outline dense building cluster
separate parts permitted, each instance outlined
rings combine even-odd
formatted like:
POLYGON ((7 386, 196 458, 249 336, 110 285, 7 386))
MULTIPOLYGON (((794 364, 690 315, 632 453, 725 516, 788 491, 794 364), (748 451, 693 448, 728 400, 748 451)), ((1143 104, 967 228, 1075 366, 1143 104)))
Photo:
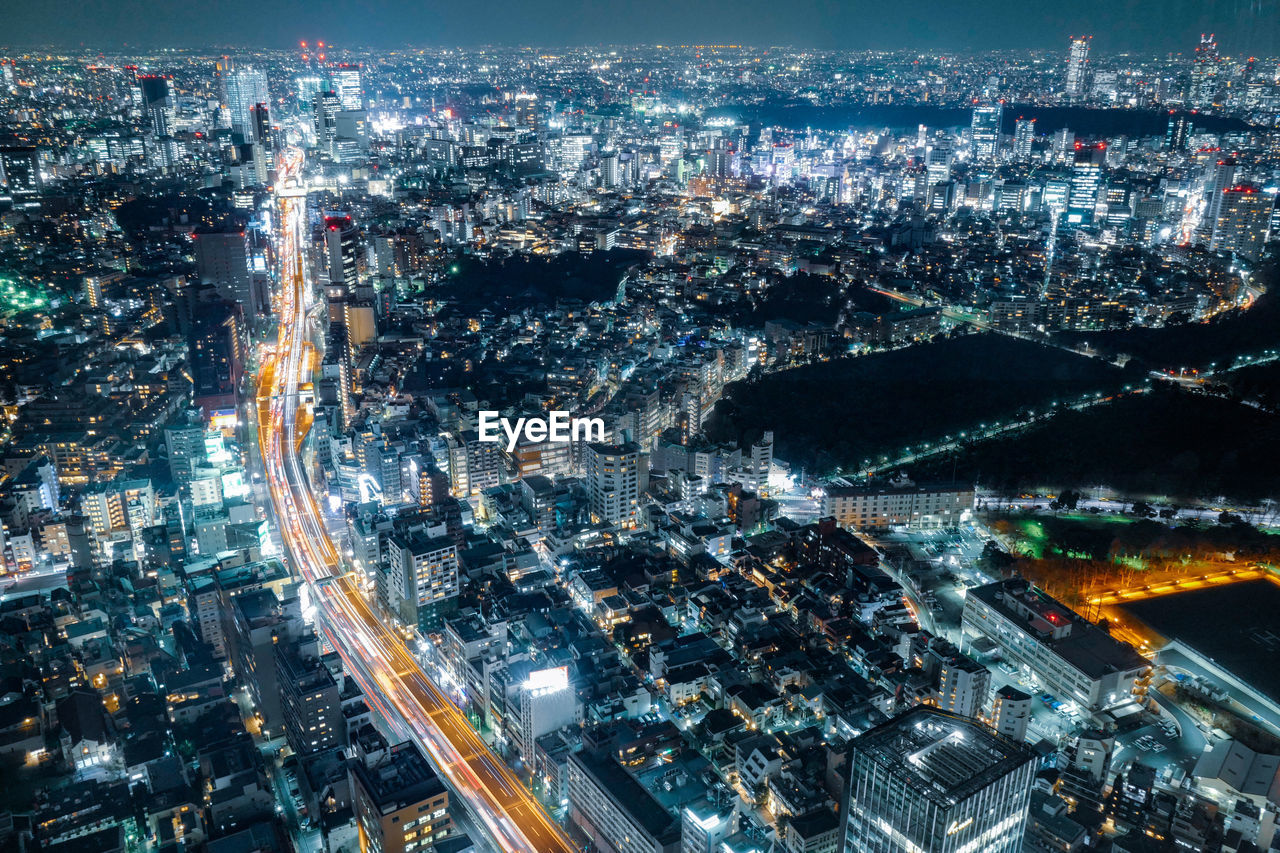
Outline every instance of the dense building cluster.
POLYGON ((717 442, 704 427, 737 382, 805 364, 983 330, 1041 339, 1055 332, 1189 324, 1250 303, 1265 245, 1280 232, 1280 71, 1274 62, 1228 60, 1208 35, 1189 58, 1099 57, 1078 37, 1059 55, 798 52, 726 47, 357 51, 316 44, 276 53, 34 54, 0 58, 0 765, 9 776, 0 836, 51 851, 179 850, 488 851, 487 826, 419 733, 396 723, 378 683, 348 666, 335 628, 315 615, 320 586, 299 576, 268 495, 256 387, 280 336, 282 190, 304 198, 309 381, 298 392, 305 472, 348 575, 481 736, 576 841, 607 853, 797 853, 1268 849, 1280 792, 1275 759, 1234 740, 1213 740, 1180 771, 1156 772, 1125 737, 1144 726, 1196 728, 1153 696, 1150 656, 1036 587, 958 549, 946 563, 921 537, 983 546, 973 483, 813 481, 776 456, 773 431, 717 442), (284 150, 305 150, 306 168, 283 187, 284 150))

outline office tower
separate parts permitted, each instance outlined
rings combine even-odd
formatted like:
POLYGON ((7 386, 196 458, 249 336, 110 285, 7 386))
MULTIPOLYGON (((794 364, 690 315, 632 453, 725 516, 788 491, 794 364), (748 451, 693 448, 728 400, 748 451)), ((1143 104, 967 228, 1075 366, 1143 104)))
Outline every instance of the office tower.
POLYGON ((323 152, 332 156, 337 132, 337 118, 341 108, 341 104, 336 93, 332 91, 325 91, 318 94, 313 103, 314 125, 317 147, 323 152))
POLYGON ((585 466, 591 516, 607 523, 632 527, 639 521, 640 507, 639 496, 643 490, 641 472, 643 461, 638 447, 633 444, 615 445, 591 443, 585 449, 585 466))
POLYGON ((517 126, 537 130, 539 125, 538 116, 538 95, 521 92, 515 98, 515 118, 517 126))
POLYGON ((1088 64, 1091 36, 1072 37, 1070 43, 1065 88, 1066 95, 1072 99, 1079 99, 1086 93, 1088 64))
POLYGON ((359 281, 359 231, 350 216, 343 215, 326 217, 324 234, 328 285, 331 296, 340 288, 342 296, 353 295, 359 281))
POLYGON ((238 134, 246 142, 254 142, 254 126, 252 110, 255 105, 270 102, 266 73, 250 67, 242 67, 232 70, 223 77, 223 101, 229 113, 232 132, 238 134))
POLYGON ((38 150, 33 147, 0 147, 0 173, 3 177, 8 195, 16 200, 32 197, 39 194, 42 184, 39 168, 38 150))
POLYGON ((1067 209, 1067 223, 1075 225, 1092 223, 1102 181, 1106 144, 1100 143, 1087 145, 1076 142, 1067 209))
POLYGON ((311 75, 307 75, 296 78, 297 95, 300 111, 311 111, 320 92, 324 91, 323 81, 319 76, 311 75))
POLYGON ((926 176, 927 182, 930 187, 949 180, 952 161, 953 151, 949 142, 938 138, 926 152, 926 176))
POLYGON ((334 121, 334 136, 332 141, 330 154, 335 161, 341 163, 356 162, 366 157, 369 140, 367 114, 364 110, 340 110, 336 115, 334 121))
POLYGON ((1001 103, 997 103, 975 107, 972 112, 971 121, 971 135, 975 158, 980 161, 989 161, 998 157, 1003 107, 1001 103))
POLYGON ((142 92, 144 105, 151 125, 154 137, 158 139, 169 136, 172 112, 170 97, 169 81, 161 76, 149 75, 138 78, 142 92))
POLYGON ((1194 128, 1187 115, 1171 114, 1168 122, 1166 134, 1166 148, 1171 151, 1180 152, 1186 151, 1190 135, 1194 132, 1194 128))
POLYGON ((303 633, 302 607, 296 583, 290 582, 277 592, 273 587, 261 587, 235 595, 230 601, 228 620, 232 629, 227 634, 229 653, 236 672, 244 678, 254 705, 262 715, 263 736, 271 737, 282 734, 283 704, 278 671, 275 661, 275 648, 280 643, 288 643, 303 633))
POLYGON ((1015 124, 1014 145, 1014 155, 1017 160, 1028 160, 1032 155, 1035 134, 1035 125, 1036 119, 1026 119, 1019 117, 1015 124))
POLYGON ((1189 103, 1193 108, 1202 109, 1212 107, 1215 103, 1218 92, 1220 58, 1214 34, 1201 34, 1200 42, 1195 51, 1191 73, 1191 87, 1189 95, 1189 103))
POLYGON ((1215 162, 1206 175, 1203 190, 1203 208, 1200 220, 1195 231, 1193 242, 1199 245, 1208 245, 1212 242, 1226 191, 1235 184, 1236 162, 1233 158, 1223 158, 1215 162))
POLYGON ((257 103, 250 109, 250 117, 252 129, 253 142, 256 154, 258 149, 271 156, 276 146, 271 127, 270 111, 267 103, 257 103))
POLYGON ((361 848, 382 853, 400 853, 431 849, 451 832, 452 824, 448 811, 450 797, 446 788, 415 743, 407 741, 390 748, 369 763, 356 759, 349 764, 352 802, 362 841, 361 848))
POLYGON ((1253 184, 1240 184, 1225 189, 1221 194, 1221 201, 1210 246, 1211 251, 1232 253, 1252 261, 1258 260, 1267 237, 1271 215, 1272 199, 1253 184))
POLYGON ((1074 155, 1075 147, 1075 134, 1067 128, 1062 128, 1052 136, 1052 154, 1055 160, 1062 161, 1069 161, 1074 155))
POLYGON ((330 73, 330 88, 337 96, 342 111, 357 111, 365 109, 364 93, 362 86, 360 66, 344 64, 335 67, 330 73))
POLYGON ((1036 762, 1031 750, 995 733, 978 721, 919 705, 852 740, 848 763, 847 807, 844 811, 844 853, 1006 853, 1021 852, 1036 762))
POLYGON ((246 317, 251 317, 267 308, 260 298, 255 298, 254 277, 251 270, 249 244, 245 231, 239 227, 201 227, 192 234, 198 277, 201 284, 213 286, 221 298, 240 305, 246 317))

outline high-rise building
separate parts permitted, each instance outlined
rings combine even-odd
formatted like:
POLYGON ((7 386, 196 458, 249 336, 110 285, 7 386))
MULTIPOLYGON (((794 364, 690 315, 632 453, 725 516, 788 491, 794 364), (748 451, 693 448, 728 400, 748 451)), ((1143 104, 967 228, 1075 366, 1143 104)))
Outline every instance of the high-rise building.
POLYGON ((392 747, 369 764, 357 759, 350 764, 350 775, 352 803, 361 836, 361 848, 382 853, 406 853, 412 851, 433 849, 435 843, 446 837, 452 828, 448 791, 417 746, 410 740, 392 747))
POLYGON ((1090 50, 1091 36, 1072 37, 1070 43, 1065 86, 1065 91, 1068 97, 1074 99, 1081 98, 1087 90, 1088 59, 1090 50))
POLYGON ((1026 160, 1031 158, 1032 154, 1035 135, 1035 125, 1036 119, 1026 119, 1019 117, 1015 123, 1014 144, 1014 155, 1017 160, 1026 160))
POLYGON ((245 316, 252 317, 266 310, 263 299, 256 296, 250 261, 250 251, 245 231, 238 226, 199 228, 192 234, 199 281, 203 284, 213 286, 221 298, 240 305, 245 316))
POLYGON ((769 479, 773 461, 774 439, 773 431, 764 431, 760 439, 752 444, 750 461, 746 487, 768 497, 769 479))
POLYGON ((990 161, 998 156, 1003 110, 1003 106, 1000 102, 974 107, 971 117, 971 136, 975 159, 982 161, 990 161))
POLYGON ((406 624, 419 626, 424 630, 434 630, 449 607, 455 604, 459 591, 459 566, 457 546, 453 540, 444 536, 428 536, 421 534, 395 535, 388 539, 387 600, 389 605, 406 624))
POLYGON ((323 152, 332 156, 334 144, 337 134, 337 114, 342 111, 341 104, 337 94, 331 90, 318 93, 313 102, 314 126, 317 147, 323 152))
POLYGON ((296 78, 297 95, 300 110, 309 111, 313 109, 316 100, 320 92, 324 91, 324 83, 321 77, 313 75, 305 75, 296 78))
POLYGON ((562 666, 531 672, 524 683, 520 685, 518 702, 508 704, 510 719, 508 728, 513 744, 527 762, 532 763, 535 758, 536 740, 544 735, 578 723, 582 716, 582 706, 568 677, 567 667, 562 666))
POLYGON ((1189 137, 1194 131, 1192 123, 1185 114, 1171 114, 1168 122, 1166 134, 1166 148, 1171 151, 1180 152, 1187 150, 1189 137))
POLYGON ((340 104, 340 109, 344 111, 359 111, 365 109, 364 91, 362 87, 361 70, 359 65, 342 64, 333 68, 330 73, 330 84, 332 91, 336 93, 340 104))
POLYGON ((536 130, 539 125, 538 115, 539 105, 539 100, 537 95, 521 92, 515 97, 515 118, 517 126, 529 128, 536 130))
POLYGON ((933 638, 922 657, 922 669, 934 686, 936 705, 944 710, 970 717, 978 717, 985 709, 990 690, 991 673, 986 667, 961 652, 952 644, 940 638, 933 638))
POLYGON ((1239 184, 1223 190, 1210 247, 1211 251, 1233 253, 1254 262, 1259 258, 1267 238, 1271 215, 1272 198, 1253 184, 1239 184))
POLYGON ((252 111, 255 105, 270 102, 266 73, 250 67, 241 67, 231 71, 223 76, 223 101, 229 113, 232 131, 240 136, 247 144, 254 141, 254 125, 252 111))
POLYGON ((296 754, 307 755, 346 745, 346 729, 339 688, 331 672, 321 661, 316 636, 307 633, 294 643, 278 643, 275 648, 282 702, 282 720, 287 741, 296 754))
POLYGON ((1237 162, 1232 158, 1223 158, 1216 161, 1210 168, 1205 177, 1203 189, 1203 208, 1200 219, 1194 234, 1194 242, 1199 245, 1209 246, 1213 240, 1226 191, 1235 184, 1237 162))
POLYGON ((328 284, 331 296, 340 288, 343 296, 353 295, 359 281, 359 231, 350 216, 326 216, 324 233, 328 284))
POLYGON ((38 195, 42 185, 39 167, 38 150, 33 147, 8 147, 0 149, 0 168, 8 194, 15 199, 26 198, 38 195))
POLYGON ((949 181, 953 156, 953 150, 949 141, 938 139, 927 149, 925 159, 927 185, 932 186, 949 181))
POLYGON ((1214 34, 1202 34, 1199 43, 1195 51, 1191 73, 1191 87, 1188 99, 1191 107, 1198 109, 1206 109, 1214 105, 1218 96, 1220 57, 1214 34))
POLYGON ((1033 751, 995 733, 980 722, 925 706, 918 706, 856 737, 851 743, 848 766, 847 807, 844 811, 843 853, 1017 853, 1021 851, 1036 764, 1033 751))
POLYGON ((1103 166, 1105 162, 1106 143, 1088 144, 1076 142, 1067 209, 1067 223, 1073 225, 1088 224, 1092 222, 1103 178, 1103 166))
POLYGON ((207 414, 211 412, 235 407, 244 365, 244 355, 247 350, 245 328, 241 309, 225 300, 201 306, 198 314, 193 316, 188 338, 191 373, 193 381, 193 403, 207 414))
POLYGON ((593 443, 586 446, 585 453, 585 466, 590 513, 604 523, 633 526, 638 522, 640 513, 641 469, 643 462, 638 446, 632 444, 614 445, 593 443))
POLYGON ((138 77, 143 96, 143 102, 152 128, 153 136, 157 139, 170 136, 170 128, 172 121, 172 109, 169 82, 164 76, 148 75, 138 77))
POLYGON ((174 422, 165 428, 164 434, 170 472, 175 482, 181 485, 186 485, 191 481, 194 465, 204 459, 206 450, 205 438, 206 428, 203 420, 197 411, 189 410, 177 417, 174 422))

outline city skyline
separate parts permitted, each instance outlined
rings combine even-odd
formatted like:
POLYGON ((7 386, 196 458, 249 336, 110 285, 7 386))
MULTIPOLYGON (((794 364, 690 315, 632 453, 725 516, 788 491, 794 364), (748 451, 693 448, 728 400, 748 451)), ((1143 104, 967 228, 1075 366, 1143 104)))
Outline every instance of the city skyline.
MULTIPOLYGON (((1280 395, 1280 56, 1240 54, 1231 23, 1269 12, 1268 2, 1162 6, 1177 52, 1120 53, 1120 23, 1153 10, 1137 0, 1016 15, 1016 3, 967 4, 859 19, 869 50, 695 46, 354 48, 311 33, 276 49, 181 49, 182 34, 238 25, 242 44, 303 24, 387 34, 379 9, 130 6, 133 38, 162 38, 157 49, 0 51, 0 692, 0 849, 120 853, 1042 853, 1280 853, 1280 395), (945 50, 946 35, 1009 43, 997 52, 945 50), (931 49, 889 49, 907 30, 931 49)), ((770 7, 524 7, 482 33, 730 33, 844 35, 864 7, 818 3, 770 7)), ((475 32, 467 9, 437 19, 436 37, 475 32)))

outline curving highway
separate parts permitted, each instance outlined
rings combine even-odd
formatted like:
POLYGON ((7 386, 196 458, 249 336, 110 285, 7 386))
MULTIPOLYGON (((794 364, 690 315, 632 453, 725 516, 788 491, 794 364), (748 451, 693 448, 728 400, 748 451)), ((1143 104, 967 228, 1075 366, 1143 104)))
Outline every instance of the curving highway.
POLYGON ((462 797, 500 850, 536 853, 569 853, 578 849, 501 760, 492 754, 465 717, 423 672, 399 633, 374 613, 343 564, 319 511, 299 449, 310 423, 309 411, 301 403, 300 388, 310 380, 311 360, 308 313, 312 300, 301 255, 306 224, 305 191, 299 187, 304 157, 297 148, 282 154, 277 183, 277 246, 280 269, 277 343, 262 358, 256 395, 259 447, 274 512, 295 572, 307 582, 316 606, 317 625, 363 690, 370 705, 395 732, 420 744, 457 796, 462 797))

